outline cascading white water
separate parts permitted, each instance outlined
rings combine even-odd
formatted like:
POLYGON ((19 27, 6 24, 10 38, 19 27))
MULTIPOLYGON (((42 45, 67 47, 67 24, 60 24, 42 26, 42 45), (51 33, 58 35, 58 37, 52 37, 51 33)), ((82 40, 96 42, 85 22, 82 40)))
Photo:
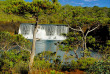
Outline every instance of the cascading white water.
POLYGON ((24 37, 28 39, 32 39, 33 37, 34 25, 30 24, 28 24, 24 23, 20 25, 18 34, 22 34, 24 37))
MULTIPOLYGON (((69 29, 67 28, 69 27, 67 27, 63 25, 64 26, 60 25, 40 25, 36 34, 36 38, 39 38, 41 40, 63 40, 67 38, 61 35, 62 33, 66 33, 67 34, 69 29)), ((34 38, 33 37, 33 35, 34 25, 30 24, 21 24, 19 30, 19 34, 22 34, 25 38, 30 39, 34 38)))

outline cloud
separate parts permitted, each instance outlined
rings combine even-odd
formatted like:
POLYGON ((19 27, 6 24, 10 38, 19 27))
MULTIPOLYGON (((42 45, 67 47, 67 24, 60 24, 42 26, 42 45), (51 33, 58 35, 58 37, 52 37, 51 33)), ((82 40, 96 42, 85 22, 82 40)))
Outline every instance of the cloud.
POLYGON ((89 2, 94 1, 98 1, 96 0, 85 0, 83 1, 89 2))
POLYGON ((74 4, 84 5, 84 3, 76 3, 74 4))
POLYGON ((82 5, 85 4, 81 2, 79 3, 72 1, 70 2, 78 5, 82 5))
POLYGON ((100 4, 96 3, 97 4, 93 4, 97 6, 100 4))

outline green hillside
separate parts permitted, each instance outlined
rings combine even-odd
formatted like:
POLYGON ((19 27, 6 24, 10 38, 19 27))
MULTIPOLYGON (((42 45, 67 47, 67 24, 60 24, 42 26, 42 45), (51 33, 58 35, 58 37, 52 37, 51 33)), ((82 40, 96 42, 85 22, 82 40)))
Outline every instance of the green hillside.
POLYGON ((32 22, 36 20, 32 18, 29 18, 33 15, 27 14, 26 14, 23 16, 12 14, 8 14, 3 11, 6 6, 4 2, 2 1, 0 1, 0 21, 9 22, 11 22, 13 20, 15 22, 19 22, 17 21, 22 22, 32 22))

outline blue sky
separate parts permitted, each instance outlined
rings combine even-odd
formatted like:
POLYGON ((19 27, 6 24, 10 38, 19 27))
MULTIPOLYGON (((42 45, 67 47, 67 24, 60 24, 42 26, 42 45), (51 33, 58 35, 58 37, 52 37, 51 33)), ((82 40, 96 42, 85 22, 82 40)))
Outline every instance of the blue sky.
MULTIPOLYGON (((79 6, 86 7, 84 6, 91 7, 95 6, 104 7, 109 7, 110 9, 110 0, 58 0, 62 5, 69 4, 73 6, 79 6)), ((24 0, 30 2, 33 0, 24 0)))

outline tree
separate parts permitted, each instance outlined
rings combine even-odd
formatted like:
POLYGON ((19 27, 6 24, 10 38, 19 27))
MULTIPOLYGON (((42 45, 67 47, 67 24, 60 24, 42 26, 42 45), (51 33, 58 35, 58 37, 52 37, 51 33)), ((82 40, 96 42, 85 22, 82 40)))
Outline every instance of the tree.
MULTIPOLYGON (((66 39, 59 44, 60 50, 64 51, 68 51, 67 52, 71 50, 72 51, 75 53, 75 56, 78 60, 79 58, 79 57, 77 53, 76 52, 78 48, 81 43, 81 37, 79 33, 74 31, 75 32, 70 32, 67 34, 66 35, 64 34, 67 38, 68 39, 66 39)), ((72 55, 71 53, 70 55, 72 55)), ((74 56, 73 55, 73 57, 74 57, 74 56)))
MULTIPOLYGON (((38 17, 41 12, 40 10, 40 8, 38 8, 37 7, 35 9, 33 8, 33 10, 32 13, 34 18, 36 18, 36 24, 35 24, 34 32, 33 32, 33 43, 32 43, 31 55, 30 55, 30 62, 29 62, 29 74, 31 74, 32 73, 32 66, 33 66, 33 62, 34 62, 35 50, 37 50, 35 49, 35 43, 36 43, 36 33, 37 33, 37 28, 38 28, 38 17), (38 10, 39 9, 39 10, 38 10)), ((33 2, 34 3, 34 2, 33 2)))
POLYGON ((33 61, 34 61, 35 51, 36 49, 35 49, 35 43, 36 43, 36 32, 37 32, 37 28, 38 28, 38 17, 39 17, 39 15, 41 15, 43 13, 43 11, 49 9, 51 10, 51 6, 53 6, 53 5, 48 6, 48 4, 49 2, 45 0, 45 1, 43 1, 41 0, 41 1, 33 1, 31 5, 34 7, 31 9, 32 11, 31 13, 36 20, 36 24, 35 24, 34 32, 33 32, 33 43, 32 43, 32 50, 31 50, 31 55, 30 55, 29 72, 31 74, 32 71, 33 61), (45 2, 47 3, 47 5, 45 5, 45 2), (38 6, 35 6, 38 5, 38 6), (34 6, 33 5, 34 5, 34 6))
POLYGON ((93 19, 95 18, 90 19, 84 18, 82 19, 80 18, 76 20, 74 22, 76 21, 76 25, 73 27, 72 28, 68 22, 68 27, 72 29, 71 30, 80 32, 82 35, 81 34, 82 37, 83 49, 84 53, 83 51, 83 56, 85 56, 85 52, 87 49, 86 42, 87 44, 87 37, 89 33, 95 30, 101 25, 99 21, 100 20, 93 19), (86 26, 86 30, 85 28, 86 26))
POLYGON ((10 49, 14 49, 13 48, 18 46, 20 49, 29 51, 30 52, 29 48, 30 49, 31 48, 31 44, 29 40, 25 39, 22 35, 15 35, 8 33, 10 32, 0 31, 0 50, 5 51, 9 51, 10 49))
POLYGON ((83 54, 83 56, 85 56, 85 52, 87 49, 86 42, 87 44, 87 37, 89 33, 97 29, 101 24, 100 20, 97 18, 89 18, 81 14, 85 13, 84 12, 84 11, 81 7, 77 7, 79 8, 72 10, 68 12, 69 11, 65 11, 64 16, 65 20, 68 25, 69 28, 74 31, 81 33, 82 39, 83 54), (72 21, 69 21, 67 17, 70 16, 68 17, 72 19, 72 21), (72 17, 70 13, 70 12, 72 12, 72 17))
POLYGON ((34 59, 35 53, 35 49, 36 51, 35 46, 36 40, 36 36, 38 24, 38 14, 36 17, 36 22, 33 34, 33 40, 31 53, 30 58, 29 69, 29 73, 31 74, 32 67, 34 59))
POLYGON ((59 1, 57 0, 52 0, 53 3, 57 3, 59 1))
POLYGON ((6 12, 12 14, 10 13, 16 14, 23 15, 28 12, 28 13, 32 14, 32 17, 36 19, 36 22, 33 34, 33 42, 32 47, 31 54, 30 58, 29 71, 31 71, 33 62, 34 60, 35 53, 35 49, 36 35, 38 24, 38 19, 39 15, 45 14, 49 15, 56 12, 57 11, 57 7, 59 9, 58 5, 59 7, 60 5, 61 4, 57 3, 57 0, 55 2, 55 3, 50 2, 52 1, 46 0, 33 0, 33 2, 29 3, 30 2, 26 2, 23 0, 16 0, 18 1, 14 0, 6 0, 6 2, 9 2, 9 6, 8 7, 8 3, 5 9, 6 12))

